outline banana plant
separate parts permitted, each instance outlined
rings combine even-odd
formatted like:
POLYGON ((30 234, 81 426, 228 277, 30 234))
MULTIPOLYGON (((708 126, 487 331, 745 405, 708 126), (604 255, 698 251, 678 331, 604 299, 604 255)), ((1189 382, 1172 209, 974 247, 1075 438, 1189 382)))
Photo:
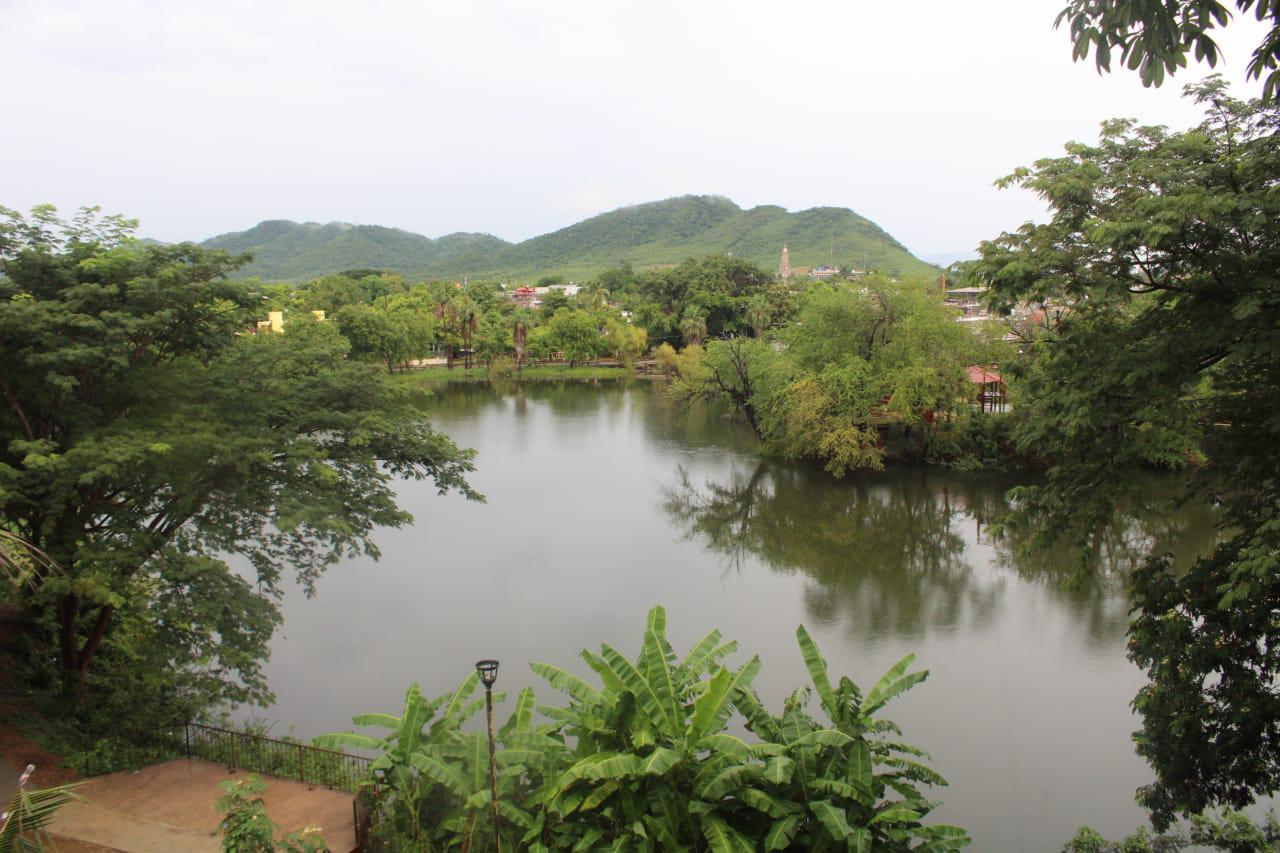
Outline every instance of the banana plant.
POLYGON ((737 693, 748 690, 761 665, 758 656, 733 670, 720 661, 738 647, 713 629, 680 658, 667 640, 665 609, 655 606, 649 613, 639 655, 633 662, 607 644, 596 654, 584 650, 582 659, 601 678, 599 688, 563 669, 542 662, 530 665, 534 672, 569 698, 568 707, 539 707, 541 712, 559 724, 558 735, 574 743, 571 763, 535 796, 535 825, 522 841, 533 849, 692 849, 747 850, 755 848, 733 815, 753 810, 736 796, 764 772, 770 746, 754 747, 723 733, 737 693))
MULTIPOLYGON (((738 646, 713 629, 680 658, 666 639, 666 611, 657 606, 649 612, 639 654, 633 661, 608 645, 581 654, 600 684, 548 663, 531 663, 531 670, 568 699, 565 706, 537 706, 531 688, 522 689, 509 720, 496 735, 503 748, 496 756, 502 848, 538 851, 714 851, 720 853, 761 850, 956 851, 969 842, 962 828, 922 823, 932 807, 921 788, 946 783, 925 764, 925 753, 898 740, 897 726, 876 716, 887 702, 926 678, 926 672, 908 672, 915 658, 909 655, 889 670, 865 696, 847 676, 833 686, 825 661, 803 626, 796 635, 812 684, 791 694, 778 717, 766 711, 751 685, 761 666, 756 656, 734 670, 722 663, 738 646), (733 712, 741 714, 754 743, 726 732, 733 712), (805 707, 815 694, 827 719, 825 725, 807 714, 805 707)), ((411 685, 401 717, 373 714, 354 718, 357 725, 388 728, 385 738, 343 732, 318 739, 319 744, 381 750, 373 770, 386 793, 381 814, 391 819, 395 850, 471 850, 491 844, 487 738, 479 726, 463 726, 482 706, 474 673, 457 690, 429 702, 411 685)))
MULTIPOLYGON (((476 726, 465 732, 462 727, 484 707, 483 696, 473 698, 479 684, 477 674, 471 673, 456 690, 427 701, 416 683, 409 686, 402 715, 368 714, 353 717, 355 726, 387 728, 388 735, 379 737, 352 732, 331 733, 315 739, 315 744, 330 748, 352 747, 381 753, 370 767, 381 821, 391 821, 386 831, 394 836, 397 847, 432 851, 486 849, 492 836, 487 732, 476 726)), ((519 806, 546 775, 555 776, 565 762, 563 741, 549 736, 550 725, 533 726, 535 695, 530 687, 519 692, 513 713, 496 737, 505 749, 497 753, 499 810, 504 849, 514 849, 516 838, 533 827, 532 817, 519 806)), ((495 705, 504 702, 503 693, 494 693, 495 705)))
POLYGON ((375 801, 383 817, 391 817, 396 834, 415 840, 423 835, 423 817, 428 810, 423 806, 430 798, 433 782, 414 767, 413 758, 425 743, 438 743, 446 739, 446 733, 457 728, 466 698, 475 688, 478 679, 473 675, 458 690, 429 700, 424 697, 418 684, 413 682, 407 691, 401 716, 379 713, 358 715, 353 718, 355 726, 385 728, 389 733, 382 737, 352 732, 331 733, 314 738, 315 745, 335 749, 347 747, 380 752, 371 766, 371 783, 377 792, 375 801), (442 708, 445 713, 436 716, 442 708))
POLYGON ((890 738, 902 734, 894 723, 874 717, 889 701, 927 678, 927 671, 908 672, 916 657, 909 654, 888 670, 864 698, 855 682, 844 676, 833 687, 826 663, 809 633, 800 625, 796 637, 813 686, 795 691, 786 701, 781 716, 770 715, 751 690, 738 693, 734 702, 753 734, 781 750, 771 758, 759 783, 762 809, 773 822, 761 836, 764 850, 928 851, 932 853, 959 850, 971 841, 962 828, 946 825, 926 825, 921 822, 935 804, 927 800, 919 788, 923 785, 942 786, 947 782, 923 762, 929 757, 916 747, 890 738), (806 713, 805 706, 815 692, 831 726, 825 728, 806 713))

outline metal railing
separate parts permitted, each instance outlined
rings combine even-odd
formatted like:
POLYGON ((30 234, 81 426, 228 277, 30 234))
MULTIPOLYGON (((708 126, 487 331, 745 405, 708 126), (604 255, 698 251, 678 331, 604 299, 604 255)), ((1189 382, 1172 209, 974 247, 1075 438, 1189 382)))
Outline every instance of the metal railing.
POLYGON ((299 781, 308 784, 355 792, 369 779, 372 759, 347 753, 269 737, 194 723, 186 723, 184 732, 186 756, 226 765, 231 770, 241 769, 299 781))

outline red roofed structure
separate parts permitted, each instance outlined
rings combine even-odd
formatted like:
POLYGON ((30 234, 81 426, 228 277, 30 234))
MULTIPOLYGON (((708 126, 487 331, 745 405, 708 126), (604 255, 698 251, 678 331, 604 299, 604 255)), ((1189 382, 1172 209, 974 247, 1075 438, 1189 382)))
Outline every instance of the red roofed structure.
POLYGON ((979 386, 978 400, 981 412, 1004 412, 1007 402, 1007 393, 1005 384, 1000 374, 978 365, 971 365, 966 368, 968 382, 979 386))

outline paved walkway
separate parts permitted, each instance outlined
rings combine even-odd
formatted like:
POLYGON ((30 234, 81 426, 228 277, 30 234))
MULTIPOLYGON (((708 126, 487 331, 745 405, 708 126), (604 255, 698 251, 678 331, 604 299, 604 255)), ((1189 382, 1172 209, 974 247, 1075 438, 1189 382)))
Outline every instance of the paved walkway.
MULTIPOLYGON (((84 800, 64 806, 50 830, 56 837, 73 839, 128 853, 169 853, 173 851, 220 851, 220 839, 216 831, 220 818, 214 805, 221 792, 217 785, 224 780, 247 778, 246 772, 229 773, 224 766, 193 759, 179 759, 133 772, 124 772, 93 778, 77 789, 84 800)), ((263 776, 268 788, 263 796, 269 815, 283 833, 315 825, 320 827, 328 847, 336 853, 347 853, 355 848, 351 794, 263 776)))
POLYGON ((0 760, 0 812, 6 811, 13 795, 20 775, 19 771, 9 766, 7 762, 0 760))

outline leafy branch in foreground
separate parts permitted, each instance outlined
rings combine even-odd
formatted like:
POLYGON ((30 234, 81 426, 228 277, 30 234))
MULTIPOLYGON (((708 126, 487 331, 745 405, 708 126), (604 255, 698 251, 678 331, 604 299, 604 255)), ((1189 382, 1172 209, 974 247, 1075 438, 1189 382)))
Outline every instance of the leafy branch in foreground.
MULTIPOLYGON (((1110 70, 1112 51, 1118 48, 1121 62, 1129 69, 1138 71, 1144 86, 1161 86, 1166 75, 1171 76, 1186 66, 1188 53, 1211 67, 1216 66, 1221 51, 1210 33, 1229 24, 1232 16, 1225 4, 1216 0, 1107 0, 1074 0, 1058 14, 1055 26, 1068 22, 1074 58, 1080 61, 1093 52, 1099 72, 1110 70)), ((1271 0, 1234 0, 1241 15, 1252 12, 1258 22, 1269 22, 1269 28, 1254 51, 1246 70, 1249 78, 1258 79, 1265 76, 1262 98, 1273 102, 1280 93, 1280 4, 1271 0)))
POLYGON ((74 792, 77 783, 42 789, 29 790, 24 786, 34 770, 34 765, 28 765, 16 788, 6 811, 0 815, 0 853, 36 853, 45 850, 44 842, 48 840, 47 829, 53 821, 58 810, 68 803, 79 798, 74 792))

